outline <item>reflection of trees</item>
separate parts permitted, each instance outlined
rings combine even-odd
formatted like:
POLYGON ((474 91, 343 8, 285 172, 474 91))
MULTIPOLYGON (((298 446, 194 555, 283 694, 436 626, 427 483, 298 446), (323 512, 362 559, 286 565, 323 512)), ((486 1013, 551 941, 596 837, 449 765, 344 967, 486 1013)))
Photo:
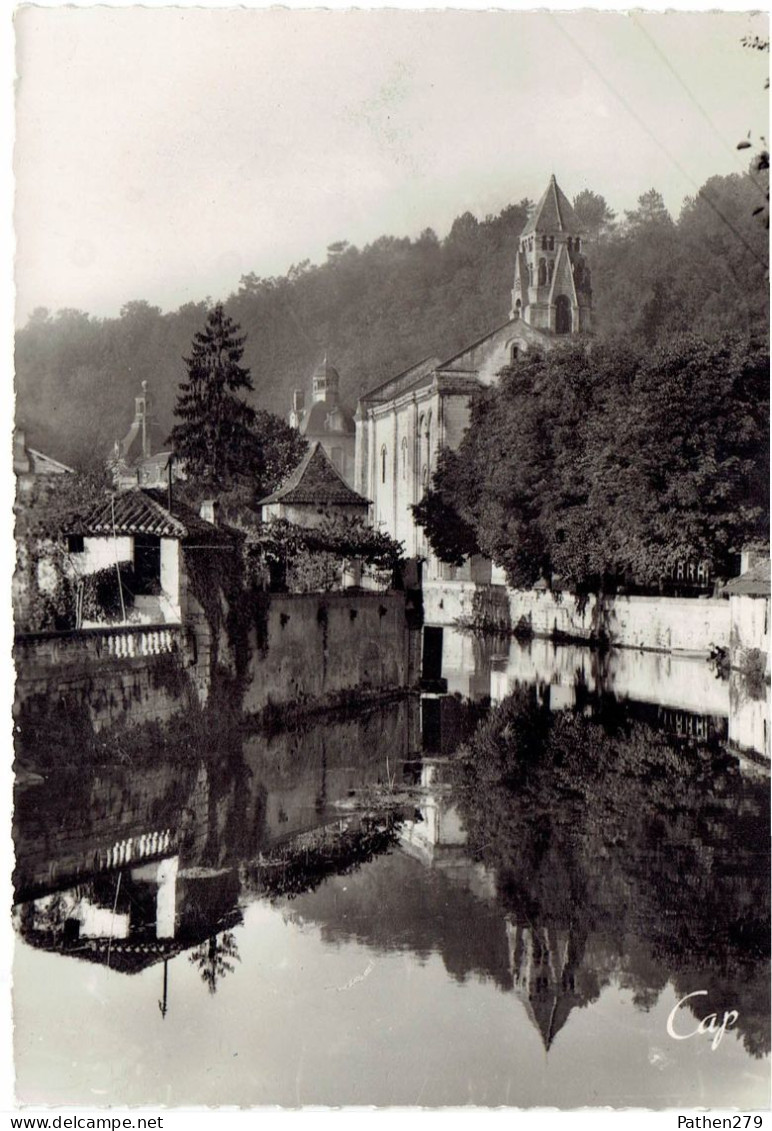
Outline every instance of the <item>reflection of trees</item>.
POLYGON ((514 920, 569 931, 582 946, 591 935, 602 936, 615 957, 583 954, 582 965, 630 988, 639 1008, 651 1008, 668 979, 684 993, 699 987, 711 995, 694 1003, 698 1010, 737 1008, 745 1047, 756 1056, 769 1050, 768 928, 769 922, 768 858, 769 814, 764 786, 741 778, 735 763, 720 751, 669 737, 620 716, 610 726, 571 712, 551 713, 527 690, 511 696, 481 725, 461 756, 456 784, 471 849, 497 872, 500 896, 514 920))
POLYGON ((240 961, 235 935, 228 930, 219 935, 214 935, 206 942, 195 948, 188 956, 189 962, 198 968, 202 980, 207 986, 210 994, 216 993, 219 981, 235 971, 235 966, 231 960, 240 961))

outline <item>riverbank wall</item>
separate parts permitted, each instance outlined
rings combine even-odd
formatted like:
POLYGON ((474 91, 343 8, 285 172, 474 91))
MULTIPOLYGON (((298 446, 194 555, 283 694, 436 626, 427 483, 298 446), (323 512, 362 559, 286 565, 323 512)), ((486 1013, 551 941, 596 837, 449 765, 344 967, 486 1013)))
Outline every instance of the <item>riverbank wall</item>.
POLYGON ((269 708, 280 711, 284 704, 298 714, 306 704, 318 707, 327 699, 337 702, 360 689, 371 698, 417 685, 420 665, 420 633, 411 616, 405 592, 382 593, 266 594, 251 618, 251 627, 245 638, 230 640, 223 625, 218 626, 217 638, 202 618, 185 626, 137 626, 19 635, 14 644, 16 679, 14 714, 22 739, 34 735, 36 742, 56 742, 63 729, 85 736, 111 728, 127 728, 151 722, 165 723, 177 715, 212 704, 255 715, 269 708))
POLYGON ((657 596, 576 597, 567 593, 554 593, 544 590, 513 590, 500 586, 481 587, 470 582, 430 582, 424 585, 424 617, 426 625, 474 624, 479 620, 481 610, 491 610, 500 626, 529 635, 588 643, 603 640, 616 647, 708 655, 715 648, 728 649, 730 642, 730 609, 728 600, 720 598, 676 598, 657 596))

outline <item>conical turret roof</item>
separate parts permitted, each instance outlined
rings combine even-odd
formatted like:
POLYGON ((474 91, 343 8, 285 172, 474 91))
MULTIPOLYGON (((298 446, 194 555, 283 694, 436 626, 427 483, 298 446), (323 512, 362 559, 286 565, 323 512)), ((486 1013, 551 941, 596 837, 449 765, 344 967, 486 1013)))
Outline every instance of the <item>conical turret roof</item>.
POLYGON ((570 202, 558 185, 553 174, 546 190, 523 229, 521 236, 525 236, 535 232, 543 232, 547 233, 564 232, 574 235, 582 233, 583 229, 570 202))

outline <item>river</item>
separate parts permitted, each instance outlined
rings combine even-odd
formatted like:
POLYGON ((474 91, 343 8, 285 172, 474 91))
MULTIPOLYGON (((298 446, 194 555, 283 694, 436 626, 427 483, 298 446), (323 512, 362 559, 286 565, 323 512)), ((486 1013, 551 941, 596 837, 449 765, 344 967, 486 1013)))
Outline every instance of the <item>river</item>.
POLYGON ((732 689, 702 660, 619 652, 605 657, 579 648, 485 640, 446 630, 442 655, 448 694, 415 696, 271 735, 247 733, 234 720, 211 721, 204 732, 194 719, 89 756, 58 745, 19 775, 15 811, 14 1004, 17 1095, 22 1103, 61 1105, 460 1105, 766 1108, 770 1083, 768 703, 732 689))

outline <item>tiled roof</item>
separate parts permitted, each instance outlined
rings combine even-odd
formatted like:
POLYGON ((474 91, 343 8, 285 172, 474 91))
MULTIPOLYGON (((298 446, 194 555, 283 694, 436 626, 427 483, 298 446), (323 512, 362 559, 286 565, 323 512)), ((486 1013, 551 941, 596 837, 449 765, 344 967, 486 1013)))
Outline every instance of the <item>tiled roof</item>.
POLYGON ((770 560, 763 560, 756 563, 744 573, 724 586, 722 592, 730 596, 770 597, 771 581, 770 560))
POLYGON ((170 513, 166 503, 166 491, 132 487, 101 501, 83 516, 76 516, 63 526, 63 532, 91 536, 150 534, 161 537, 210 541, 232 536, 235 532, 221 524, 215 525, 204 520, 194 509, 175 499, 170 513))
POLYGON ((325 452, 320 443, 316 442, 308 451, 301 462, 285 482, 272 494, 260 501, 261 506, 280 502, 288 504, 338 504, 367 506, 369 501, 348 486, 325 452))
POLYGON ((553 174, 546 191, 537 205, 521 233, 521 237, 536 231, 542 232, 566 232, 570 234, 580 233, 583 229, 570 203, 558 185, 553 174))
POLYGON ((106 535, 151 534, 161 537, 184 538, 188 533, 186 525, 178 518, 173 515, 158 501, 151 497, 150 493, 136 488, 132 488, 101 501, 83 516, 72 524, 74 528, 69 532, 92 536, 106 535))

